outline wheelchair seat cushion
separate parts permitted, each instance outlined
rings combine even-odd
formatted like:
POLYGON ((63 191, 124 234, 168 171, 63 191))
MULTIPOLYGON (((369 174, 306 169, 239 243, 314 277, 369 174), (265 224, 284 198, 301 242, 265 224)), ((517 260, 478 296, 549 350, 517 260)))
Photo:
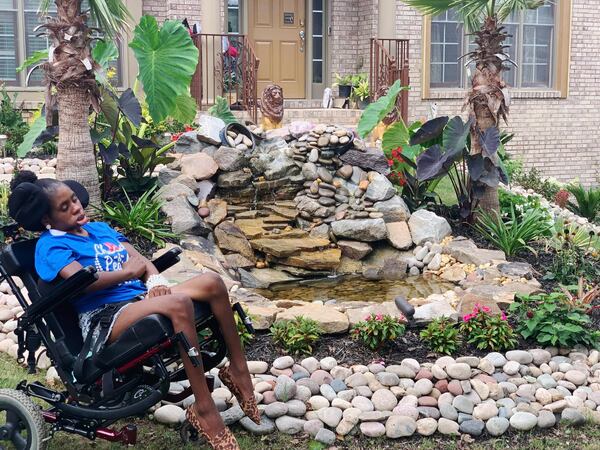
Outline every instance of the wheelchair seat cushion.
MULTIPOLYGON (((141 355, 148 350, 163 342, 174 335, 172 323, 167 317, 159 314, 153 314, 139 320, 121 334, 117 340, 107 345, 95 355, 85 361, 83 372, 83 378, 80 382, 89 383, 98 379, 106 370, 117 368, 122 365, 141 355)), ((212 317, 212 312, 207 304, 194 301, 195 320, 198 327, 212 317)))

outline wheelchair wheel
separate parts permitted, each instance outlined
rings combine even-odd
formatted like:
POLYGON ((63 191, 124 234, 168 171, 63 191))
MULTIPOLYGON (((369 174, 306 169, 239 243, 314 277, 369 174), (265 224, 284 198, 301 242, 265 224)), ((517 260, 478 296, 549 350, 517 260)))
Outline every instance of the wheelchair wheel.
POLYGON ((47 435, 47 429, 39 407, 23 392, 11 389, 0 389, 0 449, 16 449, 20 450, 39 449, 46 449, 48 440, 47 435))

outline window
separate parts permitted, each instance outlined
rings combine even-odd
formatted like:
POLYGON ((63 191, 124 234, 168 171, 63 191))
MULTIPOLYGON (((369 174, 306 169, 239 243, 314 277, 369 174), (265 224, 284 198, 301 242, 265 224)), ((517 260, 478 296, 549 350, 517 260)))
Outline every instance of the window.
POLYGON ((240 13, 240 9, 239 0, 227 0, 227 33, 239 34, 241 29, 240 22, 241 17, 240 13))
MULTIPOLYGON (((0 81, 10 86, 41 86, 43 77, 41 70, 35 70, 27 81, 27 70, 17 73, 16 68, 20 66, 24 60, 38 50, 45 50, 49 46, 47 38, 43 36, 36 36, 36 28, 42 23, 37 13, 41 0, 0 0, 0 81)), ((121 64, 120 59, 111 65, 117 70, 117 84, 121 86, 121 64)), ((56 7, 52 1, 48 15, 52 16, 56 15, 56 7)), ((85 0, 82 4, 82 10, 88 9, 85 0)), ((119 46, 122 54, 122 45, 119 46)))
POLYGON ((324 0, 313 0, 312 5, 312 64, 312 82, 316 84, 323 83, 324 55, 324 31, 325 26, 324 21, 324 0))
MULTIPOLYGON (((568 64, 557 64, 558 61, 568 61, 570 25, 570 0, 557 0, 534 10, 528 10, 514 13, 503 22, 509 36, 505 43, 508 47, 505 51, 517 66, 506 63, 507 70, 503 75, 508 85, 514 88, 535 89, 551 89, 562 90, 567 88, 568 64)), ((428 85, 424 90, 439 89, 464 88, 468 86, 474 69, 473 64, 465 68, 465 60, 460 58, 475 48, 474 37, 466 35, 459 16, 453 11, 448 11, 431 19, 428 48, 425 58, 425 64, 429 63, 429 68, 425 68, 428 78, 428 85)))

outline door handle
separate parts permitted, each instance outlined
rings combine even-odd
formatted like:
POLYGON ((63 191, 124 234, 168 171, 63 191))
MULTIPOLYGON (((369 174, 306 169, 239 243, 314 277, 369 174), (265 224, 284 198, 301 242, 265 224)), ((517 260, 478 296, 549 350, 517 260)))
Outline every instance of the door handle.
POLYGON ((304 52, 305 42, 305 31, 303 30, 302 29, 299 33, 300 38, 301 42, 300 51, 301 53, 304 52))

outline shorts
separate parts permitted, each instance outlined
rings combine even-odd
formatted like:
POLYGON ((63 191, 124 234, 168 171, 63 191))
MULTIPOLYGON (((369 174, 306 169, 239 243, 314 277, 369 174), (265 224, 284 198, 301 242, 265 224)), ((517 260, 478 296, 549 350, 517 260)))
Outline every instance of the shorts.
POLYGON ((106 304, 96 309, 79 314, 79 325, 81 329, 84 342, 91 331, 93 334, 92 340, 90 348, 97 348, 102 348, 110 336, 114 325, 117 319, 124 310, 131 304, 143 299, 146 294, 142 294, 132 299, 120 302, 106 304), (108 331, 105 336, 104 341, 100 343, 95 342, 99 337, 101 326, 99 320, 106 317, 112 317, 108 331), (90 328, 95 321, 96 325, 92 331, 90 328), (96 344, 100 345, 97 347, 96 344))

